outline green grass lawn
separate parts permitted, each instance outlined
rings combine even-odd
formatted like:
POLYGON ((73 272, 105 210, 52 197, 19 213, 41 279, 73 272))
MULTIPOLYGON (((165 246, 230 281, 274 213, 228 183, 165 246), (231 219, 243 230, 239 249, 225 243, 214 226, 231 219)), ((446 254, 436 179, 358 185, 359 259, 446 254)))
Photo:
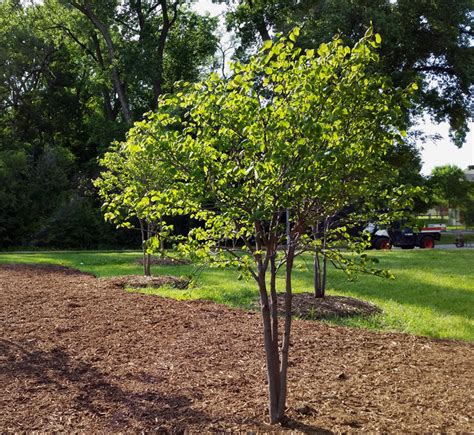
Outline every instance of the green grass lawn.
MULTIPOLYGON (((386 252, 370 252, 380 259, 380 266, 393 272, 397 278, 392 281, 370 276, 361 276, 354 282, 347 281, 344 274, 333 269, 328 270, 328 295, 346 295, 373 302, 385 312, 369 318, 358 317, 346 319, 334 319, 329 322, 354 327, 362 327, 381 330, 394 330, 440 338, 453 338, 474 341, 474 250, 430 251, 417 249, 410 251, 395 250, 386 252)), ((73 267, 100 277, 141 273, 141 266, 135 263, 141 256, 136 252, 86 252, 73 252, 0 253, 0 263, 49 263, 73 267)), ((206 299, 236 307, 248 308, 257 297, 256 285, 251 281, 237 281, 238 272, 205 268, 197 277, 193 287, 186 290, 166 288, 146 290, 147 292, 180 299, 206 299)), ((294 280, 295 292, 312 291, 311 257, 299 258, 294 280)), ((194 265, 181 266, 153 266, 153 274, 186 275, 193 273, 194 265)), ((283 289, 283 281, 280 277, 279 284, 283 289)))
MULTIPOLYGON (((441 244, 455 244, 458 234, 454 233, 444 233, 444 231, 441 235, 441 240, 436 243, 441 244)), ((466 232, 461 231, 461 234, 462 232, 465 243, 473 244, 474 242, 474 233, 470 232, 466 232)))

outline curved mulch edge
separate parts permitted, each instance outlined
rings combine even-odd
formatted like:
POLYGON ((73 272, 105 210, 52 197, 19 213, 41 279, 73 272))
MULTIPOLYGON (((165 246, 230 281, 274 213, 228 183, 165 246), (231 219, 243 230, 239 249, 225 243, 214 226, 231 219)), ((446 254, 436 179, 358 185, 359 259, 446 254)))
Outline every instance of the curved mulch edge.
MULTIPOLYGON (((153 276, 129 275, 127 276, 98 278, 100 281, 122 288, 148 288, 170 286, 179 289, 184 289, 188 288, 190 281, 186 278, 171 276, 153 276)), ((91 273, 81 271, 72 267, 50 264, 39 264, 15 263, 13 264, 0 264, 0 269, 15 271, 26 271, 31 270, 37 273, 58 273, 64 275, 82 275, 97 278, 95 275, 91 273)))
POLYGON ((20 271, 26 271, 30 270, 38 272, 47 273, 57 273, 67 275, 83 275, 92 277, 97 278, 94 274, 88 272, 84 272, 72 267, 60 265, 51 264, 23 263, 0 263, 0 268, 5 270, 20 271))
MULTIPOLYGON (((341 296, 326 296, 323 298, 315 298, 313 293, 297 293, 292 295, 292 315, 302 319, 317 320, 337 317, 368 316, 382 313, 381 309, 375 305, 369 302, 351 297, 341 296)), ((285 297, 285 293, 278 293, 278 310, 280 315, 284 315, 285 297)), ((254 309, 259 307, 258 301, 253 304, 254 309)))
POLYGON ((136 289, 168 286, 179 289, 184 289, 188 288, 190 280, 184 278, 172 276, 150 276, 131 275, 127 276, 107 278, 101 278, 101 280, 116 286, 123 288, 132 288, 136 289))

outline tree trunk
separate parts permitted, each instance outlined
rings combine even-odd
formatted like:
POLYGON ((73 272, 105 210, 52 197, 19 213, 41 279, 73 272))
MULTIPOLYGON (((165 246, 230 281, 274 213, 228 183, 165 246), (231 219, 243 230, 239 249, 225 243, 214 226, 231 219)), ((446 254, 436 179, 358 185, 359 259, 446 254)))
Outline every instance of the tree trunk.
POLYGON ((269 405, 270 423, 275 424, 279 422, 278 406, 279 400, 279 390, 278 367, 274 368, 275 356, 278 358, 278 346, 275 347, 272 335, 272 326, 269 303, 266 285, 266 272, 261 261, 259 261, 258 280, 263 327, 264 339, 264 345, 266 357, 267 372, 269 395, 269 405))
POLYGON ((325 296, 326 285, 327 275, 327 259, 326 255, 324 255, 323 260, 323 265, 322 282, 321 284, 322 294, 323 299, 325 296))
POLYGON ((106 25, 92 12, 90 6, 87 2, 83 5, 75 1, 71 1, 71 5, 84 14, 101 34, 106 44, 109 58, 109 65, 111 65, 111 76, 115 91, 117 93, 120 103, 125 121, 128 125, 132 125, 132 118, 130 109, 123 84, 120 78, 119 72, 117 68, 114 64, 116 60, 115 49, 110 32, 106 25))
MULTIPOLYGON (((254 18, 254 23, 257 30, 263 42, 271 39, 270 35, 268 31, 263 12, 263 10, 259 12, 261 13, 256 14, 254 18)), ((254 10, 255 6, 253 0, 248 0, 248 4, 250 8, 254 10)))
POLYGON ((159 241, 160 245, 160 252, 163 253, 165 248, 164 241, 164 237, 162 236, 163 228, 163 224, 161 221, 159 225, 160 235, 159 241))
POLYGON ((285 321, 282 345, 279 387, 278 418, 279 422, 284 416, 286 406, 287 386, 287 375, 290 338, 292 315, 292 272, 294 261, 294 248, 290 243, 287 256, 286 278, 285 299, 285 321))
POLYGON ((153 81, 154 98, 153 99, 153 108, 156 109, 158 104, 158 100, 163 91, 162 87, 163 79, 163 63, 165 46, 167 41, 169 32, 177 18, 179 2, 176 2, 172 8, 173 15, 170 17, 167 0, 160 0, 163 21, 156 51, 156 65, 155 67, 156 75, 153 81))
MULTIPOLYGON (((151 276, 151 254, 147 253, 146 254, 146 260, 145 275, 147 276, 151 276)), ((146 247, 147 243, 150 239, 152 234, 152 226, 151 224, 147 222, 146 231, 146 239, 144 243, 145 250, 146 252, 146 247)))
POLYGON ((315 298, 324 298, 325 296, 326 283, 327 271, 327 258, 325 252, 327 245, 327 233, 329 226, 329 219, 326 219, 324 223, 323 230, 323 240, 321 253, 322 257, 322 266, 321 264, 319 251, 316 248, 314 256, 314 290, 315 298))
POLYGON ((140 218, 139 220, 141 235, 142 246, 143 262, 143 272, 146 277, 147 275, 147 262, 146 243, 146 238, 144 224, 143 222, 140 218))
MULTIPOLYGON (((111 101, 110 91, 104 83, 100 87, 103 98, 104 106, 104 115, 108 121, 113 121, 116 119, 116 115, 114 112, 111 101)), ((99 41, 95 31, 91 31, 91 39, 93 43, 95 51, 95 57, 101 68, 105 72, 107 69, 102 53, 99 41)))
MULTIPOLYGON (((276 278, 277 270, 275 262, 275 255, 272 255, 270 259, 270 309, 271 321, 272 331, 271 329, 272 337, 272 348, 276 350, 272 353, 273 365, 273 374, 274 378, 278 380, 279 376, 280 359, 279 357, 278 344, 279 340, 278 333, 278 301, 276 287, 276 278)), ((279 388, 279 382, 276 382, 277 395, 278 397, 280 393, 279 388)))
POLYGON ((325 295, 323 293, 322 282, 322 274, 320 262, 319 254, 318 250, 315 250, 314 255, 314 294, 315 298, 321 298, 325 295))
POLYGON ((145 276, 151 276, 151 255, 147 253, 145 261, 146 259, 145 265, 146 263, 145 270, 145 276))

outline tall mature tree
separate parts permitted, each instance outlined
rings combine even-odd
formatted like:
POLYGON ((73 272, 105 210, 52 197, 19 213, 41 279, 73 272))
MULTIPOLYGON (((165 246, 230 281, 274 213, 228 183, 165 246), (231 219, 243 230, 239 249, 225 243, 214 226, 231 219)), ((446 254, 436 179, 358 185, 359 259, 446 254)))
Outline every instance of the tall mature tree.
POLYGON ((436 166, 432 171, 428 181, 429 188, 430 186, 432 198, 431 203, 436 206, 442 208, 458 208, 465 211, 469 206, 474 188, 472 183, 466 179, 465 175, 462 169, 454 165, 436 166))
POLYGON ((189 78, 191 70, 196 73, 196 67, 206 62, 213 54, 218 43, 212 33, 218 23, 215 18, 204 17, 190 11, 188 7, 190 1, 180 0, 131 0, 127 2, 87 0, 63 0, 64 4, 75 9, 83 19, 71 12, 75 25, 65 25, 61 15, 54 20, 56 26, 79 45, 92 58, 97 68, 112 85, 111 89, 104 89, 103 94, 108 116, 116 116, 115 105, 119 106, 124 122, 129 126, 146 111, 155 109, 159 95, 168 90, 175 80, 184 79, 196 79, 197 74, 189 78), (168 43, 173 47, 183 37, 188 37, 186 46, 192 47, 194 56, 185 58, 182 53, 175 51, 167 52, 168 43), (173 62, 179 63, 181 70, 167 71, 166 66, 173 62), (177 76, 167 77, 173 71, 177 76), (180 33, 175 32, 175 28, 179 29, 180 33))
POLYGON ((258 39, 265 40, 272 34, 286 32, 296 24, 302 28, 301 46, 308 48, 315 47, 338 32, 345 42, 352 45, 362 36, 370 22, 385 40, 381 50, 381 61, 377 68, 391 76, 395 84, 403 87, 416 80, 420 86, 417 108, 411 112, 418 115, 422 110, 428 113, 438 122, 448 120, 451 128, 451 137, 456 145, 461 146, 465 139, 469 121, 472 117, 472 91, 474 75, 474 49, 472 42, 474 35, 474 13, 472 0, 373 0, 300 0, 238 0, 236 8, 227 15, 228 26, 233 28, 241 38, 243 48, 252 47, 258 39))

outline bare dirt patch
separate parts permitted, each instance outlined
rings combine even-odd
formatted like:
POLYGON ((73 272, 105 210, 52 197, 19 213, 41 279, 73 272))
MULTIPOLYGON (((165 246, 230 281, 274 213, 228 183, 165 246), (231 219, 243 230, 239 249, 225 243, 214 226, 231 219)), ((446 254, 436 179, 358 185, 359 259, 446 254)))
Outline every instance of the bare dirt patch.
POLYGON ((287 427, 266 426, 266 386, 260 317, 258 313, 234 310, 204 301, 178 301, 124 291, 111 283, 66 269, 24 266, 0 266, 0 321, 2 333, 0 356, 0 380, 2 385, 0 423, 1 432, 26 431, 106 432, 243 430, 250 431, 288 430, 305 432, 350 431, 395 431, 399 432, 472 431, 472 369, 474 345, 467 343, 336 327, 295 319, 290 359, 287 427))

